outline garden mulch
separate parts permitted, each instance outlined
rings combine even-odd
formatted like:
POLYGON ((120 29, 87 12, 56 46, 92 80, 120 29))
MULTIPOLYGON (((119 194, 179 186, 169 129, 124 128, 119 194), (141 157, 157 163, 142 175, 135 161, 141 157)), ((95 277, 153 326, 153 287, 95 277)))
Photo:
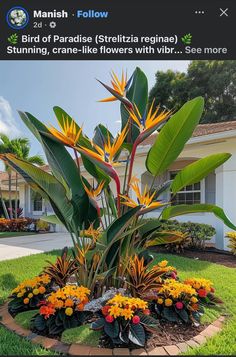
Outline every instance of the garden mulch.
POLYGON ((152 250, 159 252, 157 253, 166 253, 180 256, 197 260, 207 261, 211 263, 214 263, 222 265, 228 267, 232 268, 236 268, 236 256, 226 251, 217 250, 216 248, 208 248, 205 250, 195 250, 185 249, 184 252, 180 253, 172 253, 169 251, 167 252, 165 248, 160 249, 159 247, 152 250))
POLYGON ((160 327, 160 331, 157 331, 159 332, 153 334, 151 338, 147 341, 147 347, 149 348, 153 348, 158 346, 173 345, 175 344, 184 342, 194 337, 202 332, 206 327, 207 326, 201 325, 197 327, 181 324, 175 324, 166 322, 162 322, 160 327))
POLYGON ((183 253, 180 254, 181 256, 190 258, 195 259, 197 259, 226 266, 232 268, 236 268, 236 256, 233 255, 228 252, 220 251, 214 248, 208 249, 204 251, 197 251, 187 250, 183 253))

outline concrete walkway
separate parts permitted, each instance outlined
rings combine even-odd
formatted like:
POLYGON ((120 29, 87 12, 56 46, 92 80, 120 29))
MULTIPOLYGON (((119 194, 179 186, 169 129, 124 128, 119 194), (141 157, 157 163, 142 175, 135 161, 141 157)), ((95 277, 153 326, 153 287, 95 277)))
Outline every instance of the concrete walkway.
POLYGON ((46 252, 57 249, 61 249, 66 246, 72 246, 71 236, 67 233, 48 233, 44 234, 38 234, 34 235, 22 236, 10 238, 0 238, 0 261, 12 259, 33 254, 37 254, 39 253, 46 252))

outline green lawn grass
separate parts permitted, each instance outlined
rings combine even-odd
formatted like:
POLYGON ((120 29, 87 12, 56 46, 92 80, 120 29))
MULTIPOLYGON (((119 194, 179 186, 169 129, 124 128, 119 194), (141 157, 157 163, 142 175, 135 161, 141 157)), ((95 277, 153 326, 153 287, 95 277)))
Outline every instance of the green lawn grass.
POLYGON ((0 232, 0 239, 3 238, 8 238, 22 236, 33 235, 36 233, 34 232, 0 232))
POLYGON ((0 355, 6 355, 4 356, 14 355, 18 356, 23 355, 23 356, 30 355, 36 355, 40 356, 44 355, 48 356, 49 355, 57 355, 57 353, 56 352, 52 352, 43 348, 38 345, 33 344, 25 339, 22 338, 0 326, 0 355))
POLYGON ((40 311, 36 310, 28 310, 30 311, 26 311, 19 313, 15 316, 15 320, 17 324, 26 329, 30 329, 30 324, 32 317, 38 313, 40 311))
POLYGON ((101 336, 101 331, 94 331, 90 329, 90 325, 83 325, 85 326, 81 326, 65 330, 63 333, 61 338, 62 342, 70 344, 73 343, 79 343, 85 345, 97 347, 101 336))
MULTIPOLYGON (((216 336, 210 339, 201 347, 189 350, 187 354, 202 355, 236 355, 236 342, 235 338, 236 334, 236 269, 229 268, 204 261, 195 260, 166 254, 157 255, 156 261, 167 259, 169 263, 177 268, 179 275, 182 279, 193 276, 206 278, 212 280, 216 289, 216 294, 224 300, 224 306, 220 309, 206 309, 206 314, 203 320, 209 322, 214 320, 223 312, 227 312, 229 316, 223 330, 216 336)), ((45 260, 55 261, 56 256, 60 252, 54 251, 49 253, 39 254, 7 261, 0 262, 0 303, 4 302, 13 288, 24 279, 32 277, 42 271, 42 267, 45 266, 45 260)), ((27 341, 21 340, 12 333, 1 328, 0 331, 0 354, 10 355, 19 354, 17 355, 37 354, 41 355, 46 354, 44 350, 32 345, 27 341)))

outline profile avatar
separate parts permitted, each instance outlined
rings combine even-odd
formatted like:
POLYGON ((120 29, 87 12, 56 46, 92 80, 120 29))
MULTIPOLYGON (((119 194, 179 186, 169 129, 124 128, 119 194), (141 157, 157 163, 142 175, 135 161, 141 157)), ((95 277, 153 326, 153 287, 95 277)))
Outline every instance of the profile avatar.
POLYGON ((12 8, 8 11, 7 16, 7 22, 10 27, 14 29, 23 29, 28 24, 29 20, 29 16, 28 11, 23 8, 18 6, 13 8, 12 8))

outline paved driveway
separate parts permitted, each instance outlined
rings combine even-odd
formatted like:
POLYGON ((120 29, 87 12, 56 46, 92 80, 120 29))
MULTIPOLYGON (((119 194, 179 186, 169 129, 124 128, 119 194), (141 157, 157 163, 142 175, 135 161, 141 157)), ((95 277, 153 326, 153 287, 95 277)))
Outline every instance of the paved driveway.
POLYGON ((10 238, 0 238, 0 261, 7 260, 24 256, 50 251, 56 249, 61 249, 66 246, 72 246, 71 238, 68 233, 49 233, 45 234, 38 234, 34 235, 22 236, 10 238))

